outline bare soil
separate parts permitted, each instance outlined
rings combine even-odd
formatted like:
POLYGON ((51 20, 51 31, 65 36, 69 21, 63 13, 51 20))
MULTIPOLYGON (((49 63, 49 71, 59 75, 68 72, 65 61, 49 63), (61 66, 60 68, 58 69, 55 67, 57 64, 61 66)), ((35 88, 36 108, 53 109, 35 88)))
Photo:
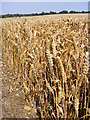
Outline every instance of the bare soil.
POLYGON ((35 101, 31 101, 30 108, 30 110, 25 109, 25 103, 24 88, 23 89, 22 85, 19 84, 17 79, 8 68, 5 64, 6 63, 3 63, 2 72, 2 117, 5 118, 38 118, 36 107, 36 105, 35 101))

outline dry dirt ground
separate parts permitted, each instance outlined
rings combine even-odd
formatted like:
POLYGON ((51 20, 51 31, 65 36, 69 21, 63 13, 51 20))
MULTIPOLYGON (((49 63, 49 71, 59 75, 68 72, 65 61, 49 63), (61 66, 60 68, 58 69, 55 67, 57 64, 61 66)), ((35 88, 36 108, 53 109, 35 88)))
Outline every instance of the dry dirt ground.
POLYGON ((36 105, 34 101, 32 101, 30 105, 30 109, 28 112, 27 107, 27 105, 25 110, 25 106, 24 101, 25 98, 23 90, 23 87, 17 82, 17 78, 13 75, 11 71, 10 72, 7 66, 6 66, 4 62, 3 61, 2 74, 2 117, 5 118, 38 118, 36 107, 36 105))

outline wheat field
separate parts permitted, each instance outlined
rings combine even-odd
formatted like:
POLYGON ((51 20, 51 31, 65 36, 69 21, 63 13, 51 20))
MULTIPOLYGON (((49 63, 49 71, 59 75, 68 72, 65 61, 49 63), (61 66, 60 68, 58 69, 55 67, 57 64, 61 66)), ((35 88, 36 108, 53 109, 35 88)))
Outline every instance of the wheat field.
POLYGON ((18 78, 18 82, 21 82, 22 86, 26 89, 24 90, 25 94, 25 102, 29 107, 30 101, 30 95, 36 102, 37 112, 39 113, 41 118, 48 118, 52 119, 61 118, 87 118, 89 115, 89 88, 88 71, 89 67, 88 36, 88 14, 69 14, 65 15, 50 15, 30 17, 12 18, 2 19, 2 42, 3 58, 5 62, 9 68, 18 78))

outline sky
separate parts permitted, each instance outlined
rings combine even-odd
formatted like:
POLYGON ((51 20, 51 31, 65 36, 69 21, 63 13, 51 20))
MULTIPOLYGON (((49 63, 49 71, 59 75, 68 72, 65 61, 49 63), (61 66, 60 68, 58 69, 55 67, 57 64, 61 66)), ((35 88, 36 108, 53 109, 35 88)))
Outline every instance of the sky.
POLYGON ((88 2, 2 2, 2 14, 9 14, 7 13, 12 14, 18 14, 16 13, 21 14, 28 14, 33 13, 48 12, 52 11, 56 12, 59 12, 63 10, 68 10, 68 11, 72 10, 79 11, 88 11, 88 2))

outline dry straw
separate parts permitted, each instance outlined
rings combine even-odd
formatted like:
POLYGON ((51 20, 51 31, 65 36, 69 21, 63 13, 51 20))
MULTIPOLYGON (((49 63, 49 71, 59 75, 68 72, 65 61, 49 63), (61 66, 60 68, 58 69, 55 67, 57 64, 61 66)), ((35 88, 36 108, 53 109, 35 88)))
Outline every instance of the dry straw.
POLYGON ((87 74, 88 76, 88 53, 87 49, 88 45, 88 37, 87 20, 83 17, 75 18, 71 17, 67 18, 61 18, 57 15, 58 16, 52 16, 50 17, 46 16, 40 17, 20 18, 4 19, 3 22, 2 29, 3 51, 3 56, 4 60, 9 67, 18 77, 18 82, 21 82, 25 89, 25 93, 26 101, 29 105, 30 100, 30 96, 36 100, 37 112, 41 114, 41 118, 53 118, 51 119, 58 118, 80 118, 84 116, 88 117, 88 112, 89 100, 88 96, 89 92, 87 74))

